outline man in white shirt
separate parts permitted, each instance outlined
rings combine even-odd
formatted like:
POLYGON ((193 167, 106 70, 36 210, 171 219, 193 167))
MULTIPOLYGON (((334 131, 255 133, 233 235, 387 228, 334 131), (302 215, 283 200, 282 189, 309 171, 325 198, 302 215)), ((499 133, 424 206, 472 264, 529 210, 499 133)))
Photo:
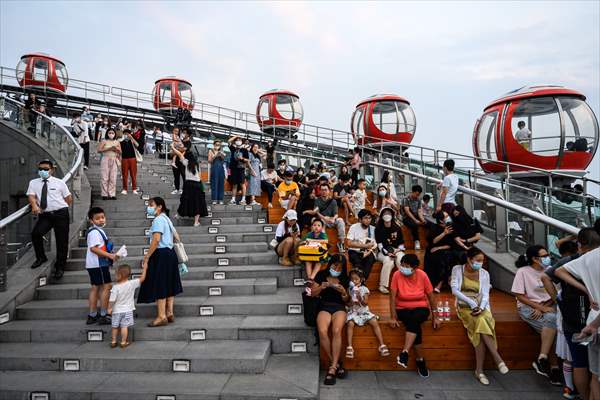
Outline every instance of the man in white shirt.
POLYGON ((524 121, 519 121, 518 124, 518 130, 515 134, 515 138, 520 145, 529 151, 531 136, 532 136, 531 132, 527 127, 526 129, 526 125, 524 121))
POLYGON ((436 208, 436 212, 443 210, 450 214, 451 214, 457 203, 455 197, 458 190, 459 182, 458 176, 454 172, 455 162, 451 158, 444 161, 443 167, 444 177, 441 187, 441 190, 436 208))
POLYGON ((365 280, 367 280, 375 260, 377 245, 375 238, 375 228, 371 226, 372 216, 369 210, 363 209, 358 212, 358 218, 360 222, 354 224, 350 227, 347 235, 348 245, 348 256, 353 268, 359 269, 365 274, 365 280))
MULTIPOLYGON (((590 301, 597 303, 600 301, 600 248, 595 249, 564 265, 555 271, 556 276, 570 284, 574 284, 579 280, 584 284, 590 297, 590 301)), ((592 307, 587 318, 587 325, 581 332, 581 336, 591 336, 592 340, 588 345, 588 359, 590 372, 592 373, 592 378, 590 382, 590 399, 600 399, 600 384, 599 380, 600 372, 600 344, 598 341, 598 337, 600 325, 600 312, 596 307, 592 307)))
POLYGON ((38 215, 37 222, 31 233, 36 260, 30 268, 36 268, 44 264, 47 260, 44 249, 43 235, 54 229, 57 252, 56 256, 54 277, 58 280, 62 277, 67 258, 69 237, 69 226, 70 222, 69 207, 72 202, 72 196, 66 184, 61 180, 52 176, 54 168, 51 160, 43 160, 38 163, 38 173, 39 177, 30 181, 27 191, 28 198, 33 215, 38 215))

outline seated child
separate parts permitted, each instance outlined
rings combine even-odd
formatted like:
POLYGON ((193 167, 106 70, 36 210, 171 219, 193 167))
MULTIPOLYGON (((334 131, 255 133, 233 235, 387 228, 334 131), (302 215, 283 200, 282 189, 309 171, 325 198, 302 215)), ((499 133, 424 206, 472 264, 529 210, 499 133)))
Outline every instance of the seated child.
MULTIPOLYGON (((322 220, 314 218, 311 225, 311 230, 304 237, 300 243, 300 245, 307 245, 309 246, 314 245, 316 246, 324 244, 326 247, 328 243, 328 237, 324 229, 324 224, 322 220)), ((305 265, 307 280, 314 280, 317 274, 321 268, 321 262, 313 262, 305 261, 305 265)))
POLYGON ((366 183, 365 179, 359 179, 358 182, 357 187, 352 195, 352 212, 354 215, 358 215, 358 212, 363 209, 367 208, 367 204, 371 205, 367 197, 366 187, 366 183))
POLYGON ((134 299, 135 289, 140 287, 141 283, 145 281, 147 270, 147 266, 144 267, 140 278, 129 280, 132 268, 128 265, 124 264, 117 267, 116 277, 117 283, 112 287, 109 302, 109 313, 112 313, 112 335, 111 348, 117 347, 117 337, 120 329, 121 337, 120 347, 123 348, 129 346, 128 337, 128 327, 133 326, 134 322, 133 311, 135 310, 134 299))
POLYGON ((354 350, 352 346, 353 334, 354 325, 363 326, 367 323, 370 325, 379 343, 378 351, 382 357, 391 355, 388 348, 384 343, 381 330, 378 323, 376 314, 371 313, 368 307, 368 300, 369 290, 364 284, 365 279, 362 271, 354 268, 350 273, 349 293, 351 298, 351 304, 348 309, 347 320, 347 335, 348 345, 346 349, 346 358, 354 358, 354 350))

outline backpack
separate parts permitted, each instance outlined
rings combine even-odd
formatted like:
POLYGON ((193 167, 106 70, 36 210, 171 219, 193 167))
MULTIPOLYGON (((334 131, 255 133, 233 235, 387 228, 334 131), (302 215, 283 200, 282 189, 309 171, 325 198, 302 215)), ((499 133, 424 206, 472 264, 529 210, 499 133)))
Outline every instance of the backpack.
MULTIPOLYGON (((102 230, 101 230, 96 227, 89 228, 86 237, 87 241, 87 236, 91 232, 95 230, 99 232, 105 244, 100 248, 104 251, 111 253, 114 247, 113 243, 110 241, 108 239, 102 230)), ((100 267, 109 267, 113 265, 113 261, 107 257, 98 256, 99 264, 100 267)))

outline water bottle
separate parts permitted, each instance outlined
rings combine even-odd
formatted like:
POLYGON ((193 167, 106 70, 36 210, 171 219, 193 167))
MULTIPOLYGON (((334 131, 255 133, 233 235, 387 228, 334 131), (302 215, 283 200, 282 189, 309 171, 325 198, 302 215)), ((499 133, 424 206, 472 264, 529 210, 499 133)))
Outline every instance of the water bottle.
POLYGON ((443 305, 441 301, 438 301, 437 305, 437 309, 438 319, 440 320, 444 320, 444 309, 443 305))
POLYGON ((443 312, 444 321, 450 321, 450 306, 448 301, 447 299, 444 303, 443 312))

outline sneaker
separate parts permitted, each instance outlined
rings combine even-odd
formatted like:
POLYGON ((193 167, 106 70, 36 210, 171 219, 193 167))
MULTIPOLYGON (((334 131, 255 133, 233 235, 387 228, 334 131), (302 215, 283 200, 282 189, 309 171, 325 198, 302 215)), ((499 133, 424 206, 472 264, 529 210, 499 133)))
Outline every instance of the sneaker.
POLYGON ((232 198, 229 203, 231 205, 235 205, 237 204, 235 198, 232 198))
POLYGON ((127 195, 128 194, 127 190, 122 190, 121 194, 123 195, 127 195))
POLYGON ((174 195, 178 194, 178 190, 176 189, 172 191, 171 194, 174 195))
POLYGON ((389 290, 384 286, 379 286, 379 291, 383 294, 389 294, 389 290))
POLYGON ((211 201, 213 202, 210 204, 215 205, 217 204, 217 201, 211 201))
POLYGON ((183 191, 181 188, 178 192, 178 194, 182 194, 183 192, 183 191))
POLYGON ((540 375, 547 377, 549 377, 550 373, 550 367, 549 362, 547 358, 539 358, 533 362, 532 365, 535 371, 540 375))
POLYGON ((247 204, 245 199, 242 199, 239 204, 240 205, 241 205, 245 206, 247 204))
POLYGON ((404 244, 400 244, 398 248, 399 248, 400 251, 405 251, 406 249, 404 244))
POLYGON ((563 381, 562 376, 563 378, 562 372, 557 368, 552 368, 549 375, 549 380, 551 385, 556 386, 563 386, 563 381))
POLYGON ((421 241, 417 240, 415 242, 415 250, 419 250, 421 249, 420 242, 421 241))
POLYGON ((568 387, 567 386, 563 387, 563 395, 562 393, 563 398, 571 400, 576 398, 578 396, 574 393, 576 392, 572 390, 568 387))
POLYGON ((272 203, 268 203, 268 208, 273 208, 273 204, 272 203))
POLYGON ((409 353, 406 351, 402 351, 397 357, 397 364, 403 367, 403 368, 407 368, 409 356, 409 353))
POLYGON ((255 206, 261 204, 256 201, 252 201, 250 204, 250 205, 255 206))
POLYGON ((134 189, 132 193, 136 195, 139 195, 140 193, 137 189, 135 191, 134 189))
POLYGON ((112 321, 111 322, 111 317, 108 315, 104 315, 106 316, 100 316, 98 319, 98 324, 101 325, 111 325, 112 321))
POLYGON ((98 316, 92 316, 88 314, 87 318, 86 325, 91 325, 96 323, 97 321, 98 323, 98 316))
POLYGON ((88 167, 86 166, 82 167, 85 169, 83 170, 88 170, 88 167))
POLYGON ((417 370, 419 375, 424 378, 428 378, 429 376, 429 371, 426 365, 425 359, 420 359, 422 360, 416 360, 417 370))
POLYGON ((219 205, 223 205, 225 203, 223 201, 219 201, 218 203, 219 205))

